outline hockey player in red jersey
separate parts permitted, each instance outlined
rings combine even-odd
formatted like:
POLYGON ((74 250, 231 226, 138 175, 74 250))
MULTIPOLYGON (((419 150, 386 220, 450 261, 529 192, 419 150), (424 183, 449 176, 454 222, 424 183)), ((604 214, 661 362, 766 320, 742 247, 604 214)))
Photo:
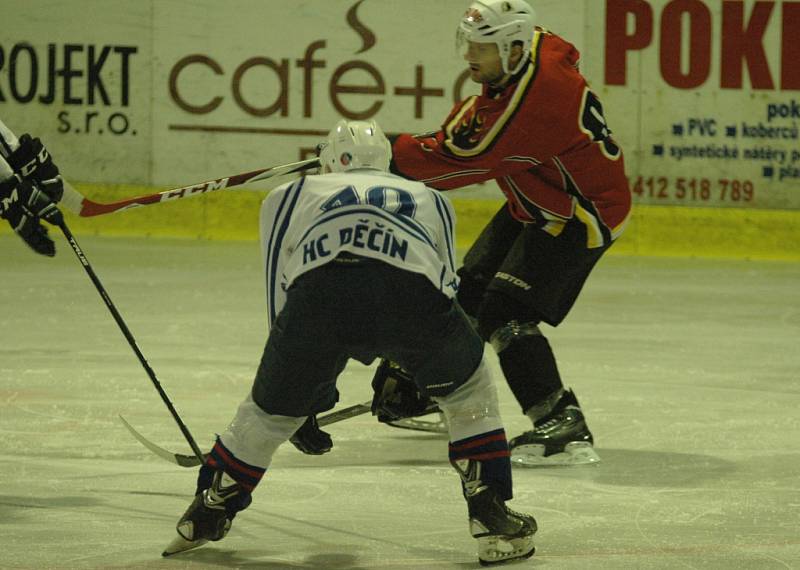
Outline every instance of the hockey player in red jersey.
POLYGON ((578 70, 579 50, 560 37, 536 26, 534 12, 524 0, 482 0, 473 2, 459 23, 458 38, 473 81, 482 84, 482 92, 457 104, 437 132, 415 136, 402 134, 393 141, 392 172, 444 191, 490 180, 496 181, 508 201, 492 218, 464 258, 458 302, 476 321, 480 336, 495 348, 507 382, 534 428, 511 440, 512 460, 523 465, 588 463, 598 461, 591 434, 574 393, 564 388, 551 347, 539 327, 541 322, 556 327, 568 314, 592 268, 623 230, 632 203, 621 151, 606 123, 602 105, 578 70))

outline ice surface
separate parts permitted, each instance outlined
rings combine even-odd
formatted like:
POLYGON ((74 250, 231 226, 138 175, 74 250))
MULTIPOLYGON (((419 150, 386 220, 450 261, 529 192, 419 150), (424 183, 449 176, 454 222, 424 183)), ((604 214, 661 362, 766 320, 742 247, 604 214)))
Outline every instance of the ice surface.
MULTIPOLYGON (((228 539, 170 559, 159 558, 193 492, 195 471, 171 465, 148 453, 115 419, 119 412, 151 440, 174 451, 189 453, 188 447, 84 272, 62 239, 56 259, 36 257, 14 236, 0 236, 0 431, 3 435, 0 498, 0 568, 60 569, 351 568, 477 568, 474 542, 469 536, 457 476, 447 467, 445 438, 389 428, 364 415, 330 427, 335 449, 323 457, 304 456, 288 445, 280 449, 252 507, 239 516, 228 539)), ((573 568, 800 568, 800 264, 610 257, 602 261, 565 325, 545 331, 556 351, 563 376, 581 400, 603 461, 596 466, 514 471, 516 496, 512 507, 533 512, 541 524, 535 557, 512 567, 573 568)), ((82 238, 83 248, 187 425, 204 448, 225 426, 249 388, 265 338, 264 292, 257 244, 82 238)), ((341 406, 369 400, 372 368, 353 363, 340 378, 341 406)), ((501 407, 511 437, 528 426, 501 379, 501 407)))

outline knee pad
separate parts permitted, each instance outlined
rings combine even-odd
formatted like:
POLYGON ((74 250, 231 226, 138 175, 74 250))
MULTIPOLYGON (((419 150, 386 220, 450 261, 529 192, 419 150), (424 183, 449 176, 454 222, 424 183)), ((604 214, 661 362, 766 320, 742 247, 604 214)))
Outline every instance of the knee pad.
POLYGON ((451 441, 459 441, 480 434, 503 428, 500 415, 496 388, 492 380, 484 357, 474 373, 464 384, 447 396, 433 398, 437 403, 446 417, 451 441))
POLYGON ((520 322, 512 320, 494 330, 490 336, 489 341, 497 354, 501 353, 512 343, 525 337, 543 336, 538 326, 538 322, 520 322))
MULTIPOLYGON (((478 311, 478 331, 483 341, 492 343, 491 339, 495 332, 513 322, 520 323, 530 323, 535 326, 542 320, 534 310, 511 297, 495 291, 488 291, 478 311)), ((524 330, 531 329, 527 325, 524 330)))

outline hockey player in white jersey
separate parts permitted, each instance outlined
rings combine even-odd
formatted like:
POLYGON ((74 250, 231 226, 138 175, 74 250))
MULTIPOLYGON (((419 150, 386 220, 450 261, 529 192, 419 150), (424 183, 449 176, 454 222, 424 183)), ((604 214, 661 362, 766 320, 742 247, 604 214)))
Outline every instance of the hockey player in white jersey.
POLYGON ((403 179, 387 173, 391 154, 389 143, 375 122, 338 122, 320 154, 324 175, 306 177, 273 190, 261 206, 261 235, 266 273, 270 333, 250 395, 242 403, 227 430, 218 438, 199 474, 195 498, 176 526, 178 535, 164 552, 165 557, 225 537, 237 513, 250 505, 252 492, 269 467, 275 450, 293 435, 308 417, 332 408, 337 400, 336 380, 350 357, 367 364, 379 357, 389 358, 412 372, 420 392, 436 401, 447 418, 450 439, 449 460, 460 476, 467 505, 470 532, 477 540, 480 563, 491 564, 529 557, 534 551, 533 536, 537 528, 533 516, 512 511, 504 503, 513 496, 508 445, 500 417, 496 392, 483 359, 483 343, 453 299, 458 286, 453 247, 454 212, 447 199, 418 182, 403 179))

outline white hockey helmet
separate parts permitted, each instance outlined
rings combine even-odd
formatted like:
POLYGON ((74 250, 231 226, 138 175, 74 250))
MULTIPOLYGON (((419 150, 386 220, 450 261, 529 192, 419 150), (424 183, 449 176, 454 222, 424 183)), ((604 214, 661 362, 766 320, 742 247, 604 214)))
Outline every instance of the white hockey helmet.
POLYGON ((493 43, 497 45, 504 72, 514 74, 523 67, 530 53, 535 23, 535 12, 525 0, 475 0, 470 5, 459 23, 456 42, 459 53, 465 53, 468 42, 485 43, 493 43), (514 42, 522 43, 523 54, 516 66, 512 69, 509 68, 509 56, 514 42))
POLYGON ((374 120, 370 121, 348 121, 343 119, 338 122, 328 135, 327 141, 321 149, 319 158, 323 167, 327 167, 331 172, 343 172, 355 169, 374 169, 384 171, 388 171, 392 154, 391 145, 381 129, 374 120))

